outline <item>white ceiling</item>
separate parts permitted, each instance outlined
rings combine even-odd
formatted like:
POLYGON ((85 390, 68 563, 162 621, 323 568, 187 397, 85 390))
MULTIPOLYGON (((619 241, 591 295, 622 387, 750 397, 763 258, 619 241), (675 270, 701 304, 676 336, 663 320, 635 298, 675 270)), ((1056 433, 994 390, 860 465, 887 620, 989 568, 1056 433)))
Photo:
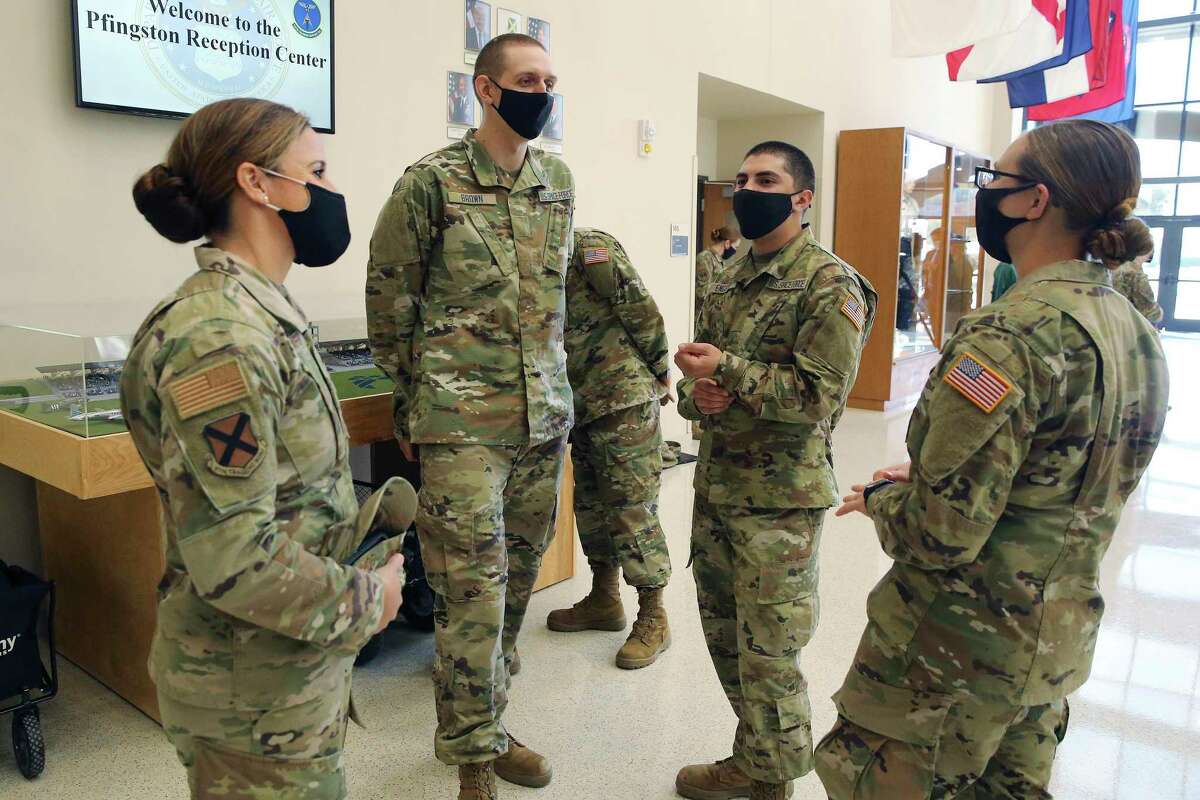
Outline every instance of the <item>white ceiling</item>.
POLYGON ((813 109, 776 96, 704 74, 699 74, 699 84, 698 113, 700 117, 718 120, 743 118, 757 116, 779 116, 818 113, 813 109))

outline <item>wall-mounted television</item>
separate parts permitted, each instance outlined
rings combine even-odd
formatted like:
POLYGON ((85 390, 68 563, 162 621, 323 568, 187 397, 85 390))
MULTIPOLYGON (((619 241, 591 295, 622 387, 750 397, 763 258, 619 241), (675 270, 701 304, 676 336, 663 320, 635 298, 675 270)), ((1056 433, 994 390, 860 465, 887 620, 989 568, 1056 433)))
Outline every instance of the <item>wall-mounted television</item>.
POLYGON ((317 131, 334 133, 334 0, 72 0, 77 106, 159 117, 183 118, 209 103, 233 97, 260 97, 288 105, 308 115, 317 131))

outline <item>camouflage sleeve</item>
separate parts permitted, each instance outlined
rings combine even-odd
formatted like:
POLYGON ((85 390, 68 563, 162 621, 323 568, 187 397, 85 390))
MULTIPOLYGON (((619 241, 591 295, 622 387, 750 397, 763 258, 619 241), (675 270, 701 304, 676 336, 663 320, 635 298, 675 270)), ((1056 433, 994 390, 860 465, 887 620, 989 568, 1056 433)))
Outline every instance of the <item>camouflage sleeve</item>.
POLYGON ((927 429, 919 442, 909 441, 913 480, 885 488, 871 495, 868 511, 874 521, 883 550, 895 561, 931 570, 943 570, 974 562, 1005 507, 1016 473, 1027 457, 1041 404, 1034 386, 1047 385, 1050 380, 1040 363, 1012 333, 988 327, 959 332, 931 377, 914 414, 913 428, 927 429), (1004 395, 990 412, 985 410, 1001 391, 1004 395), (975 365, 983 366, 988 372, 977 373, 975 365), (988 383, 979 384, 976 373, 988 383))
POLYGON ((1164 311, 1158 303, 1148 277, 1140 268, 1134 275, 1133 284, 1131 288, 1133 303, 1151 324, 1158 324, 1164 319, 1164 311))
POLYGON ((418 171, 410 169, 400 180, 381 211, 371 240, 366 288, 366 310, 369 341, 375 362, 395 383, 393 410, 396 437, 406 440, 411 438, 408 424, 414 378, 412 341, 418 318, 418 302, 423 289, 428 260, 436 238, 436 221, 440 215, 440 196, 436 183, 422 177, 418 171))
POLYGON ((663 318, 656 303, 645 287, 634 267, 622 249, 618 245, 615 263, 618 290, 613 302, 613 309, 621 324, 655 377, 660 378, 670 372, 669 346, 663 318))
POLYGON ((178 537, 179 551, 198 596, 222 612, 289 637, 341 651, 356 652, 374 634, 383 613, 383 591, 379 577, 311 553, 286 534, 286 519, 279 518, 275 503, 278 453, 277 432, 288 393, 270 343, 264 334, 233 324, 225 336, 191 338, 188 351, 165 371, 162 389, 163 422, 160 435, 167 480, 166 504, 178 537), (204 386, 215 383, 211 376, 223 377, 216 399, 204 386))
POLYGON ((866 328, 871 324, 861 286, 854 277, 831 265, 816 276, 797 312, 801 318, 793 348, 793 362, 789 364, 756 362, 725 351, 713 378, 754 414, 762 419, 790 423, 813 424, 831 417, 843 407, 858 367, 866 328))
POLYGON ((684 378, 677 383, 676 388, 678 395, 678 413, 685 419, 693 421, 702 420, 704 416, 696 406, 693 390, 695 383, 695 379, 689 378, 684 378))

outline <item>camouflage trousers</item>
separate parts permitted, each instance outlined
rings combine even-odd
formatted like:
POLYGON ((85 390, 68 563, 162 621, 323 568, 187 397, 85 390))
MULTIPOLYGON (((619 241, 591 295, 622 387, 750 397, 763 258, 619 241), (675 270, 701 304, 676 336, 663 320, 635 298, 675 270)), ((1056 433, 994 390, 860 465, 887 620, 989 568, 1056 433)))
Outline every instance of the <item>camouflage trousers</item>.
POLYGON ((811 715, 806 680, 800 668, 800 653, 816 630, 819 615, 817 554, 825 509, 764 509, 712 504, 697 496, 693 517, 692 561, 703 633, 718 676, 739 721, 733 745, 734 763, 753 779, 780 784, 806 774, 813 769, 811 715))
POLYGON ((657 508, 662 469, 661 436, 658 401, 652 401, 611 413, 577 428, 571 434, 575 489, 574 511, 582 548, 590 564, 622 568, 627 584, 640 588, 663 588, 669 581, 671 568, 665 535, 659 521, 657 508))
POLYGON ((158 698, 163 726, 188 774, 191 797, 195 800, 226 798, 232 800, 341 800, 347 796, 342 759, 348 717, 350 681, 347 675, 344 692, 323 695, 299 705, 267 710, 217 709, 201 708, 181 703, 160 692, 158 698))
POLYGON ((816 770, 831 800, 889 800, 896 798, 923 800, 1051 800, 1047 789, 1057 747, 1065 736, 1068 713, 1065 699, 1049 705, 1022 707, 970 698, 952 704, 934 741, 922 736, 906 736, 911 742, 878 734, 840 716, 832 731, 822 741, 816 751, 816 770))
POLYGON ((435 738, 435 755, 447 765, 490 761, 507 750, 507 735, 500 720, 507 705, 512 655, 544 553, 553 536, 566 437, 533 446, 424 445, 420 447, 422 478, 416 522, 427 579, 435 595, 435 698, 438 722, 435 738))

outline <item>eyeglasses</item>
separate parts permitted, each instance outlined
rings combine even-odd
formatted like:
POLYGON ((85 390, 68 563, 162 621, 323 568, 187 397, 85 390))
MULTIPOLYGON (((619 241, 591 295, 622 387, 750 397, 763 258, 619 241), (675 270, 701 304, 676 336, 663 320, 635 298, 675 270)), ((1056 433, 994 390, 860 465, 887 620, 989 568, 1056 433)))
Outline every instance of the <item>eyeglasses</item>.
POLYGON ((1045 182, 1035 180, 1022 175, 1000 171, 994 169, 983 167, 976 167, 974 180, 977 188, 982 189, 989 188, 994 181, 1002 177, 1009 177, 1021 182, 1021 186, 1012 188, 1028 189, 1045 182))

